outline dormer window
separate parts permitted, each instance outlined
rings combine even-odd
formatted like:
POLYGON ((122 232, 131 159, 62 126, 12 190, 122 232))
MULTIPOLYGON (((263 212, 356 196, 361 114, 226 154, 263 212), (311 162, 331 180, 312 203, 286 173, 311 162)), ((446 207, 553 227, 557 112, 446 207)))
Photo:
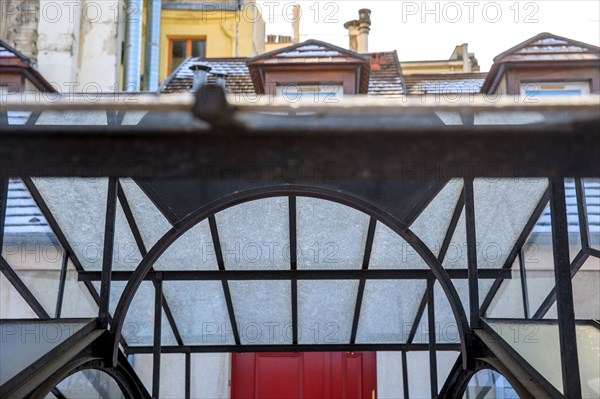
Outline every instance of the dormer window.
POLYGON ((277 96, 285 95, 291 99, 308 98, 317 99, 322 101, 339 99, 342 95, 364 94, 368 92, 370 72, 370 57, 316 40, 310 40, 305 42, 258 56, 251 59, 247 62, 248 67, 256 93, 277 96))
POLYGON ((521 83, 521 95, 527 98, 553 96, 571 96, 590 95, 590 82, 530 82, 530 83, 521 83))

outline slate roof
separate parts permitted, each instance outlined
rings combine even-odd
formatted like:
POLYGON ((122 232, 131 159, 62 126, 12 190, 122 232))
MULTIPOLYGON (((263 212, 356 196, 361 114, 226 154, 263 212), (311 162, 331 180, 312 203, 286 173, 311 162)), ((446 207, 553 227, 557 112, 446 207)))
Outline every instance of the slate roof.
MULTIPOLYGON (((211 72, 221 71, 227 74, 226 83, 228 91, 235 94, 256 94, 247 64, 248 58, 208 58, 202 59, 193 57, 185 60, 161 86, 158 92, 171 93, 189 90, 192 86, 193 80, 193 73, 188 67, 198 63, 206 64, 212 68, 211 72)), ((367 54, 370 58, 371 71, 368 83, 368 94, 378 96, 398 96, 404 93, 397 52, 393 51, 367 54)), ((215 78, 209 74, 208 81, 212 82, 215 78)), ((311 54, 308 49, 304 54, 311 54)))
POLYGON ((7 203, 4 234, 7 237, 23 234, 31 235, 40 234, 46 235, 52 232, 46 220, 37 206, 23 182, 19 179, 10 179, 8 189, 7 203))
POLYGON ((455 74, 422 74, 408 75, 404 77, 405 90, 407 94, 444 94, 467 93, 479 93, 486 77, 488 73, 457 73, 455 74))

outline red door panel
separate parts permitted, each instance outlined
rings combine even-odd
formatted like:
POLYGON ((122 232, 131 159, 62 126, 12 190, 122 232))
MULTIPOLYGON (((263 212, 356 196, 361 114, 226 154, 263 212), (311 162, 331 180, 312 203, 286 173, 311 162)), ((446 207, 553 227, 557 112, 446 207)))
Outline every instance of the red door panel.
POLYGON ((352 353, 342 352, 331 353, 323 352, 311 352, 309 353, 255 353, 233 354, 231 394, 233 399, 343 399, 372 399, 376 397, 376 352, 356 352, 352 353))

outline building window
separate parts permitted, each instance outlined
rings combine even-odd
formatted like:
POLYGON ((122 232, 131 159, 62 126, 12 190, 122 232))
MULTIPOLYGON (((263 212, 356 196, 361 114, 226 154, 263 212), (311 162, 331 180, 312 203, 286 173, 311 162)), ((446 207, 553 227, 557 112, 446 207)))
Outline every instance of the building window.
POLYGON ((533 98, 549 96, 555 96, 590 95, 590 82, 530 82, 528 83, 521 83, 520 91, 522 96, 529 98, 533 98))
POLYGON ((187 57, 197 57, 202 58, 206 57, 206 40, 203 38, 182 38, 180 39, 170 39, 169 44, 169 67, 168 65, 169 74, 173 72, 187 57))

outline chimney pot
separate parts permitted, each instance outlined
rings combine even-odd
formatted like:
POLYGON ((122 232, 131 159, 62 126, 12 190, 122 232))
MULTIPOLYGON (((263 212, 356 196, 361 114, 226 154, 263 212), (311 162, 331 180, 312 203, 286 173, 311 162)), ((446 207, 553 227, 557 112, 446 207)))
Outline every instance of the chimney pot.
POLYGON ((191 91, 196 92, 198 88, 207 83, 207 77, 208 73, 211 69, 211 67, 205 64, 194 64, 188 68, 193 71, 194 75, 193 79, 193 83, 191 91))

